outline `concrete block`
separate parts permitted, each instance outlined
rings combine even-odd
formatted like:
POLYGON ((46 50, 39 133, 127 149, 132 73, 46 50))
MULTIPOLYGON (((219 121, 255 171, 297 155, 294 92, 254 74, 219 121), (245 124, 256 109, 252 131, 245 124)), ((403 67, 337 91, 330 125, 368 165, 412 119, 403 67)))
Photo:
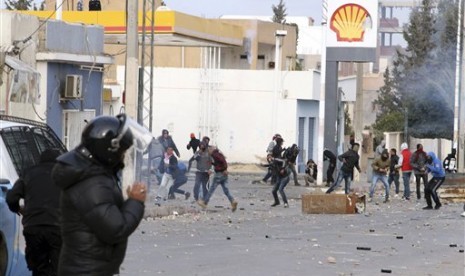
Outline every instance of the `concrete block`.
POLYGON ((302 213, 307 214, 354 214, 360 211, 359 209, 365 209, 366 203, 366 197, 353 194, 346 195, 344 194, 302 194, 302 213))

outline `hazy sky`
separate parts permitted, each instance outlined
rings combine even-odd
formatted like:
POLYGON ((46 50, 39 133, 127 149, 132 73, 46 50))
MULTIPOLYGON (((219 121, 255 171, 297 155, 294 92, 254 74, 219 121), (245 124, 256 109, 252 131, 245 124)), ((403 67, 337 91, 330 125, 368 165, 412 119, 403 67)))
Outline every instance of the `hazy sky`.
MULTIPOLYGON (((223 15, 245 15, 272 16, 272 10, 271 6, 279 4, 279 0, 198 0, 194 1, 184 0, 164 0, 167 6, 173 10, 178 11, 197 16, 201 16, 209 18, 217 18, 223 15)), ((288 16, 307 16, 315 19, 315 25, 321 24, 322 0, 284 0, 285 7, 286 7, 288 16)))
MULTIPOLYGON (((210 18, 217 18, 223 15, 245 15, 272 16, 272 10, 271 6, 279 4, 279 0, 198 0, 194 1, 190 0, 164 0, 167 6, 173 10, 183 12, 188 14, 210 18)), ((284 0, 288 16, 307 16, 315 19, 315 25, 321 24, 322 0, 284 0)), ((3 8, 5 0, 0 0, 0 8, 3 8)), ((43 0, 34 0, 35 2, 39 3, 43 0)), ((84 4, 88 2, 88 0, 84 0, 84 4)))

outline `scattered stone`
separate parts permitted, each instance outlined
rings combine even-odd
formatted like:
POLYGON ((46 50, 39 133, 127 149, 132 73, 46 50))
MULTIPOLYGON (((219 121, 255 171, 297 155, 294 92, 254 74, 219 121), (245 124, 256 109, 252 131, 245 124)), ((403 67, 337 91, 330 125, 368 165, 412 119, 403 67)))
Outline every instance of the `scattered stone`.
POLYGON ((253 206, 254 204, 255 203, 251 203, 249 204, 253 206))
POLYGON ((460 248, 459 253, 464 253, 464 251, 465 250, 461 249, 460 248))
POLYGON ((245 208, 239 208, 239 210, 245 210, 245 208))
POLYGON ((381 269, 381 273, 392 273, 392 270, 390 269, 381 269))
POLYGON ((330 257, 327 258, 327 262, 330 263, 335 264, 336 263, 336 259, 335 258, 330 256, 330 257))
POLYGON ((224 208, 224 206, 220 206, 219 205, 215 206, 215 208, 224 208))
POLYGON ((228 237, 225 239, 230 240, 231 240, 231 237, 228 237))
POLYGON ((368 231, 372 233, 376 231, 374 229, 370 229, 370 230, 368 231))
POLYGON ((457 244, 450 244, 450 247, 457 247, 457 244))
POLYGON ((268 235, 266 235, 265 238, 267 238, 267 239, 271 237, 268 235))
POLYGON ((403 236, 396 236, 396 239, 403 239, 403 236))
POLYGON ((357 250, 361 250, 370 251, 371 249, 371 247, 357 247, 357 250))
POLYGON ((141 231, 142 234, 145 234, 145 231, 141 231))

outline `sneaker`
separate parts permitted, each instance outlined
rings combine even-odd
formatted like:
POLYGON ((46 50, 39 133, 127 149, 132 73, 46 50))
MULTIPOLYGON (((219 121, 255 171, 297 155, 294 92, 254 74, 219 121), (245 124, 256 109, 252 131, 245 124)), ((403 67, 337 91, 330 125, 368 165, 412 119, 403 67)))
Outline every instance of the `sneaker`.
POLYGON ((460 215, 463 217, 465 217, 465 211, 460 215))
POLYGON ((197 204, 203 208, 205 208, 203 209, 207 208, 207 204, 203 199, 202 201, 201 199, 197 201, 197 204))
POLYGON ((289 207, 288 203, 284 203, 284 208, 288 208, 289 207))
POLYGON ((187 192, 183 195, 185 195, 185 200, 188 200, 191 194, 188 192, 187 192))
POLYGON ((382 202, 385 203, 389 203, 391 201, 388 199, 386 199, 382 202))
POLYGON ((438 203, 440 204, 435 205, 434 209, 437 210, 441 208, 442 204, 438 203))
POLYGON ((237 201, 233 201, 231 204, 231 208, 232 212, 235 212, 237 208, 238 202, 237 201))
POLYGON ((430 210, 434 208, 431 206, 427 206, 422 208, 424 210, 430 210))
POLYGON ((263 180, 260 180, 259 183, 262 184, 267 184, 267 182, 263 180))
POLYGON ((296 182, 298 183, 295 183, 295 186, 301 186, 300 183, 296 182))
POLYGON ((394 198, 398 198, 400 196, 396 193, 394 196, 394 198))
POLYGON ((274 202, 271 206, 271 207, 275 207, 276 206, 281 204, 278 202, 274 202))
POLYGON ((169 200, 171 200, 175 199, 175 195, 173 194, 169 194, 168 197, 169 200))
POLYGON ((371 198, 372 197, 368 198, 368 200, 366 201, 371 202, 374 200, 371 198))

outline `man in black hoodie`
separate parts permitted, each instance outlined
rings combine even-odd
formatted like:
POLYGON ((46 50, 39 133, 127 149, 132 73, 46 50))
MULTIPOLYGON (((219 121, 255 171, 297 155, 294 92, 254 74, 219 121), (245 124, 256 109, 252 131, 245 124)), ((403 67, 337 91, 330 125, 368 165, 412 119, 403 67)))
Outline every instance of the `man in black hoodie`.
POLYGON ((26 170, 25 174, 16 181, 13 187, 7 194, 6 201, 10 210, 15 213, 23 215, 22 222, 24 229, 23 233, 26 241, 26 260, 28 267, 33 273, 33 275, 57 275, 58 259, 61 246, 61 240, 59 216, 60 215, 59 204, 60 191, 51 178, 52 169, 55 164, 55 160, 60 154, 59 149, 47 149, 40 155, 40 163, 26 170), (22 209, 19 203, 20 199, 24 199, 24 206, 22 209))
POLYGON ((109 275, 118 274, 120 265, 124 259, 129 235, 137 228, 144 214, 144 204, 146 197, 146 185, 142 183, 135 183, 127 189, 128 200, 124 200, 122 192, 121 173, 125 152, 133 145, 142 153, 151 141, 151 136, 145 129, 123 114, 116 116, 101 116, 90 121, 83 131, 81 142, 75 149, 57 158, 58 163, 54 167, 52 174, 53 180, 62 190, 60 198, 63 246, 60 255, 58 270, 58 275, 109 275))
POLYGON ((173 137, 169 135, 169 131, 167 129, 163 129, 162 131, 162 135, 157 138, 159 142, 163 145, 165 152, 170 146, 174 151, 175 153, 178 158, 180 157, 180 154, 172 138, 173 137))
POLYGON ((345 184, 345 194, 349 194, 350 190, 351 179, 354 167, 360 172, 361 172, 359 165, 359 154, 358 156, 359 145, 358 143, 354 143, 351 149, 350 149, 338 157, 339 161, 343 163, 340 170, 336 182, 325 192, 328 194, 335 190, 334 189, 338 187, 344 178, 345 184))

